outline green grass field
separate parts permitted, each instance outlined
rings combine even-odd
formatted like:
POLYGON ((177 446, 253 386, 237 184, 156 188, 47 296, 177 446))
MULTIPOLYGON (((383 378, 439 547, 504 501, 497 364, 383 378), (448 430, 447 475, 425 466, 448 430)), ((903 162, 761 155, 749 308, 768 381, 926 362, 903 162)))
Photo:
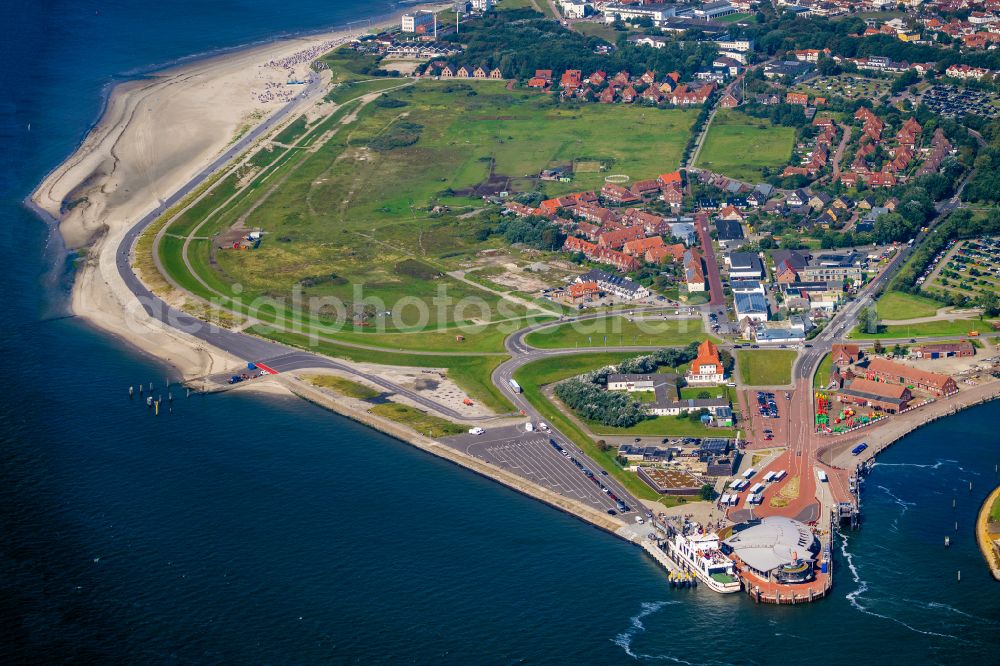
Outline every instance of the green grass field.
POLYGON ((644 420, 634 426, 624 428, 608 427, 596 422, 586 422, 588 427, 598 436, 647 436, 660 438, 667 437, 723 437, 728 438, 735 437, 736 429, 708 427, 698 422, 691 421, 686 415, 682 418, 671 416, 662 416, 644 420))
POLYGON ((1000 497, 997 497, 994 501, 991 507, 989 517, 989 521, 995 523, 1000 523, 1000 497))
POLYGON ((818 367, 813 379, 813 387, 818 389, 825 388, 828 383, 829 378, 832 367, 832 356, 828 353, 823 359, 818 367))
POLYGON ((849 337, 855 339, 861 339, 900 338, 898 339, 943 336, 964 336, 971 331, 988 332, 993 330, 990 320, 970 319, 966 320, 941 320, 908 325, 903 324, 882 326, 877 334, 863 333, 858 327, 851 331, 849 337))
POLYGON ((460 434, 466 431, 466 427, 432 415, 410 406, 393 403, 383 403, 372 407, 369 411, 374 414, 391 420, 411 428, 417 432, 432 438, 436 438, 460 434))
POLYGON ((584 347, 617 346, 682 346, 703 340, 705 336, 702 319, 664 320, 631 320, 619 315, 606 318, 568 323, 540 330, 526 336, 525 342, 534 347, 548 349, 584 347))
POLYGON ((331 375, 312 375, 303 378, 315 386, 323 388, 328 388, 345 396, 361 400, 367 400, 380 396, 379 392, 360 383, 340 377, 331 375))
MULTIPOLYGON (((695 114, 691 112, 592 105, 579 109, 555 109, 546 97, 533 92, 505 90, 502 83, 422 82, 417 87, 395 80, 372 83, 406 87, 386 94, 392 104, 349 102, 332 117, 305 128, 295 121, 282 133, 299 146, 313 146, 313 150, 273 148, 265 158, 252 160, 259 168, 247 188, 238 192, 238 176, 229 177, 217 190, 173 223, 159 249, 165 269, 184 287, 204 297, 231 296, 230 285, 240 284, 242 304, 262 300, 289 322, 301 318, 302 306, 290 304, 295 293, 302 304, 319 304, 309 309, 319 324, 348 323, 336 336, 344 341, 409 350, 451 349, 456 331, 436 331, 426 335, 404 335, 415 330, 494 322, 530 314, 523 306, 443 274, 483 248, 503 245, 499 238, 482 241, 477 219, 429 211, 441 200, 473 210, 483 202, 472 188, 489 181, 492 187, 530 190, 539 186, 533 176, 544 167, 587 159, 640 179, 675 167, 695 114), (263 243, 254 251, 230 250, 233 225, 265 231, 263 243), (200 279, 188 279, 178 253, 187 235, 195 235, 187 256, 200 279), (350 321, 351 313, 365 312, 367 320, 360 326, 350 321)), ((502 351, 503 332, 485 326, 466 332, 462 350, 502 351)), ((575 183, 548 183, 549 194, 580 188, 599 189, 605 174, 595 171, 582 173, 575 183)), ((342 79, 355 85, 368 84, 349 71, 342 79)))
POLYGON ((897 320, 903 320, 921 317, 933 316, 942 305, 934 300, 916 295, 895 291, 888 291, 880 297, 877 303, 877 311, 880 319, 897 320))
POLYGON ((752 386, 763 386, 784 385, 792 383, 791 368, 797 353, 792 350, 739 350, 735 352, 742 383, 752 386))
POLYGON ((734 110, 720 108, 709 130, 695 166, 714 171, 730 177, 750 182, 761 181, 761 167, 776 168, 786 164, 791 155, 795 134, 794 128, 771 125, 768 121, 751 117, 734 110))
POLYGON ((628 34, 616 30, 611 26, 605 23, 591 22, 576 23, 573 27, 574 31, 584 35, 598 37, 613 44, 617 42, 619 35, 628 34))

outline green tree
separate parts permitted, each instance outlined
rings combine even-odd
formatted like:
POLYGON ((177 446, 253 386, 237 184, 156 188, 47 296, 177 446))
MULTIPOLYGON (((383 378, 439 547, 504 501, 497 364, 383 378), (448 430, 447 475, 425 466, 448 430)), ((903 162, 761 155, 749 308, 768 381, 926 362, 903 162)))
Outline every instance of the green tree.
POLYGON ((858 320, 859 325, 862 331, 867 334, 874 334, 878 333, 879 325, 877 313, 874 307, 869 306, 869 307, 863 309, 859 315, 858 320))
POLYGON ((994 290, 988 290, 980 293, 976 300, 977 305, 982 309, 985 316, 993 317, 1000 313, 1000 298, 994 290))
POLYGON ((704 484, 701 488, 699 494, 702 500, 711 501, 715 499, 715 492, 713 486, 709 484, 704 484))

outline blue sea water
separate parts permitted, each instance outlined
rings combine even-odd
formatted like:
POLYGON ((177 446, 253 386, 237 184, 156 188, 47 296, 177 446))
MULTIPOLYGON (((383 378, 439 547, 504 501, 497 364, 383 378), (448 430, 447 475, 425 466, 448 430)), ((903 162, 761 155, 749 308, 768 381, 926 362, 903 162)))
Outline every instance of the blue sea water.
POLYGON ((170 370, 71 318, 64 318, 67 278, 57 241, 19 202, 46 173, 70 153, 99 115, 108 85, 179 58, 391 11, 392 2, 339 0, 227 1, 162 0, 153 4, 118 0, 5 2, 0 74, 0 360, 6 386, 0 396, 0 657, 4 662, 533 663, 836 663, 992 663, 1000 647, 1000 585, 992 582, 975 546, 972 525, 979 503, 998 481, 997 404, 983 406, 917 431, 884 454, 865 486, 865 527, 839 541, 833 598, 802 608, 757 607, 741 595, 669 591, 659 570, 638 549, 470 473, 303 402, 231 395, 175 399, 172 412, 156 417, 126 395, 127 386, 152 381, 161 386, 170 370))

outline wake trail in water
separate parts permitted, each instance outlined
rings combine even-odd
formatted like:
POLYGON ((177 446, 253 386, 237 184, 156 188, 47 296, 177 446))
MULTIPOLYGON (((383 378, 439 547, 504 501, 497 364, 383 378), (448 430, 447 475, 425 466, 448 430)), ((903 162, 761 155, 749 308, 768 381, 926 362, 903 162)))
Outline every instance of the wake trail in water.
POLYGON ((939 460, 932 464, 908 463, 886 463, 876 461, 872 467, 909 467, 923 469, 931 469, 935 470, 946 464, 958 464, 957 460, 944 459, 943 460, 939 460))
POLYGON ((854 563, 853 556, 847 549, 848 539, 842 532, 838 532, 841 542, 841 550, 855 583, 857 584, 857 589, 847 594, 846 598, 855 609, 865 614, 894 622, 916 633, 945 638, 958 639, 952 635, 918 629, 897 618, 876 612, 863 605, 859 600, 865 592, 869 590, 868 582, 862 579, 857 568, 854 563))
MULTIPOLYGON (((909 507, 915 506, 915 503, 903 500, 892 493, 887 487, 880 485, 876 486, 892 499, 897 505, 901 507, 901 511, 900 516, 905 515, 909 507)), ((895 520, 893 524, 895 525, 895 520)))
POLYGON ((643 602, 639 613, 630 619, 630 627, 624 631, 616 635, 612 641, 624 650, 626 654, 636 660, 643 659, 651 659, 669 661, 681 664, 687 664, 693 666, 692 662, 668 655, 652 655, 637 653, 632 650, 632 643, 635 636, 646 631, 643 619, 657 612, 665 606, 680 603, 679 601, 659 601, 655 602, 643 602))

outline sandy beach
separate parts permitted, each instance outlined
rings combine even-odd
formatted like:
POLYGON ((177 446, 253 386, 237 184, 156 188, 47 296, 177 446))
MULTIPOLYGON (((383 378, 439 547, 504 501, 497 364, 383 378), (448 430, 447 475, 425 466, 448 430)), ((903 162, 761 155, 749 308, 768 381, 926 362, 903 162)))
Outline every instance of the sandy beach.
MULTIPOLYGON (((306 80, 314 59, 362 34, 391 24, 389 18, 372 28, 334 31, 277 41, 199 60, 156 72, 140 80, 119 84, 111 93, 103 116, 75 152, 47 176, 31 196, 31 202, 43 215, 55 221, 67 247, 79 250, 82 256, 70 301, 73 313, 174 366, 184 378, 202 376, 241 361, 147 316, 115 270, 115 253, 124 235, 135 223, 196 176, 239 138, 274 114, 302 91, 302 85, 287 85, 290 80, 306 80)), ((307 110, 314 102, 306 101, 289 118, 307 110)), ((326 88, 328 74, 324 74, 322 89, 326 88)))

